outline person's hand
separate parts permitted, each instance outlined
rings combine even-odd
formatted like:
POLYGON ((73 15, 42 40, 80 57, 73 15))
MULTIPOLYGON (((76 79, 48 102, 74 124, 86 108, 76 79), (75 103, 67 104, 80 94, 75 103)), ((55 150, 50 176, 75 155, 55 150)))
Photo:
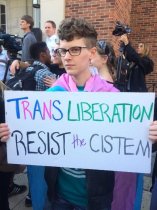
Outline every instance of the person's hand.
POLYGON ((157 121, 153 121, 150 126, 149 129, 149 139, 153 142, 157 142, 157 121))
POLYGON ((10 72, 13 76, 14 74, 15 76, 16 70, 20 68, 20 65, 19 60, 14 60, 10 66, 10 72))
POLYGON ((10 66, 10 73, 13 75, 17 72, 15 71, 21 69, 19 68, 24 69, 30 66, 31 65, 27 62, 23 62, 18 60, 14 60, 10 66))
POLYGON ((10 135, 10 131, 8 125, 5 123, 1 123, 0 126, 0 140, 1 142, 5 142, 9 139, 10 135))
POLYGON ((119 38, 120 42, 123 42, 126 46, 129 42, 127 34, 122 34, 124 35, 120 36, 120 40, 119 38))
POLYGON ((46 76, 48 77, 45 77, 43 81, 44 81, 45 85, 48 87, 50 87, 55 83, 56 79, 56 78, 52 76, 53 77, 49 76, 46 76))

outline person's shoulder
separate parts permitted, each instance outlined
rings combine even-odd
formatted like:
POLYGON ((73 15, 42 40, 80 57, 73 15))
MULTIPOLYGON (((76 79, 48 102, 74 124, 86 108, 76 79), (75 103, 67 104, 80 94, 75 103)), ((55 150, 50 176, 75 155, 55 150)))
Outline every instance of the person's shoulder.
POLYGON ((115 82, 112 82, 104 80, 104 84, 108 92, 120 92, 120 91, 116 86, 114 83, 115 82))
POLYGON ((51 36, 50 39, 51 41, 55 41, 57 44, 58 40, 58 36, 55 34, 51 36))
POLYGON ((49 68, 44 64, 42 64, 34 66, 34 70, 35 68, 36 70, 35 76, 41 80, 45 79, 43 78, 47 76, 52 76, 53 75, 49 68))
POLYGON ((40 71, 46 71, 44 70, 50 71, 48 67, 44 64, 38 61, 34 61, 33 64, 26 68, 27 71, 37 70, 37 72, 40 71))
POLYGON ((36 38, 33 32, 29 31, 31 32, 27 32, 24 37, 24 40, 32 40, 36 41, 36 38))
POLYGON ((114 82, 110 82, 105 80, 98 75, 94 75, 93 78, 94 78, 94 82, 93 85, 94 83, 95 92, 119 92, 119 90, 115 87, 114 82))

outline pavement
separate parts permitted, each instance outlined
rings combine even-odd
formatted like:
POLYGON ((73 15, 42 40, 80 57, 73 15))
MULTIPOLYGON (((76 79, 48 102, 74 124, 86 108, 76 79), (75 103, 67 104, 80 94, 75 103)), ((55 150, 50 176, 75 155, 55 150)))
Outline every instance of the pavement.
MULTIPOLYGON (((151 194, 149 190, 151 186, 151 175, 145 175, 144 177, 144 181, 143 198, 141 210, 149 210, 151 194)), ((30 207, 25 207, 25 198, 28 192, 26 191, 25 193, 15 196, 14 196, 9 199, 10 205, 11 210, 34 210, 30 207)), ((25 171, 24 173, 16 175, 14 181, 15 183, 24 185, 28 185, 27 176, 25 171)))

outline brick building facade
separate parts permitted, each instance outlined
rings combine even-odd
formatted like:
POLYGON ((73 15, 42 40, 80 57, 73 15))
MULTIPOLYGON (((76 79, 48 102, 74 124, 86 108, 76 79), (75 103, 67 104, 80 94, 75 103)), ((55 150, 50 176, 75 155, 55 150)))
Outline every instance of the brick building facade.
MULTIPOLYGON (((98 38, 103 38, 109 41, 113 44, 117 53, 118 46, 117 44, 119 39, 111 34, 115 26, 116 20, 120 20, 123 23, 127 24, 132 28, 132 32, 129 36, 133 46, 136 47, 139 42, 145 42, 149 44, 151 51, 151 57, 155 64, 155 70, 151 74, 147 76, 147 83, 153 83, 155 86, 157 79, 157 14, 156 10, 157 6, 157 1, 155 0, 96 0, 66 0, 65 7, 65 17, 84 17, 93 24, 96 28, 98 32, 99 36, 98 38)), ((153 85, 148 84, 149 87, 153 85)))

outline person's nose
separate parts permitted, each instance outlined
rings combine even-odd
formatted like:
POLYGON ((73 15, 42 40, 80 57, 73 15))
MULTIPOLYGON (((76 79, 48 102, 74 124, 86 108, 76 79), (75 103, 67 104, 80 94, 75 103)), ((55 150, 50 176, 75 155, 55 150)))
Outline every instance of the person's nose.
POLYGON ((71 55, 70 55, 69 51, 67 51, 64 57, 65 61, 67 59, 71 59, 71 55))

